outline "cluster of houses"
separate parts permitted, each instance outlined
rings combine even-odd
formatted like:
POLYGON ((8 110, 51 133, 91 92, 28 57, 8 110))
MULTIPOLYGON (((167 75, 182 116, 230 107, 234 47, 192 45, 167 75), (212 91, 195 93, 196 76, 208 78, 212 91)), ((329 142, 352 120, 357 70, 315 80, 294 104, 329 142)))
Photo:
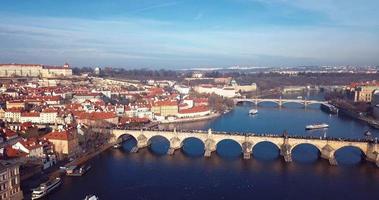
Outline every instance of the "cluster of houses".
MULTIPOLYGON (((61 84, 50 86, 43 85, 39 82, 31 82, 25 83, 15 82, 3 83, 0 89, 0 155, 4 159, 17 159, 38 160, 46 168, 51 166, 59 160, 76 155, 84 149, 79 145, 82 132, 81 127, 106 126, 110 127, 117 126, 127 126, 131 124, 144 124, 150 122, 162 122, 173 121, 177 119, 202 117, 212 114, 208 104, 208 98, 198 98, 180 90, 163 88, 158 85, 141 84, 136 86, 137 90, 130 90, 120 85, 116 82, 111 82, 94 78, 89 85, 83 84, 76 85, 73 79, 71 84, 61 84)), ((167 86, 162 81, 162 85, 167 86)))

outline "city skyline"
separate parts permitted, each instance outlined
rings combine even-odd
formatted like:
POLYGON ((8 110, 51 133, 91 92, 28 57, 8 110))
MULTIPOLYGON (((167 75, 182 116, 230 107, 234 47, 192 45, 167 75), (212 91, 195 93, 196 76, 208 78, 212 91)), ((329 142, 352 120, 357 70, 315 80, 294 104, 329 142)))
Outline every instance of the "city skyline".
POLYGON ((134 68, 140 67, 149 68, 167 68, 171 69, 197 67, 226 67, 234 65, 249 66, 288 66, 311 65, 379 65, 379 26, 377 9, 379 2, 368 0, 364 2, 323 0, 316 3, 300 0, 291 1, 281 0, 225 0, 221 1, 174 1, 112 1, 112 3, 101 1, 93 1, 89 4, 84 2, 71 1, 57 2, 44 1, 22 2, 17 1, 3 2, 0 11, 0 44, 0 63, 25 63, 60 64, 67 61, 74 66, 108 66, 134 68))

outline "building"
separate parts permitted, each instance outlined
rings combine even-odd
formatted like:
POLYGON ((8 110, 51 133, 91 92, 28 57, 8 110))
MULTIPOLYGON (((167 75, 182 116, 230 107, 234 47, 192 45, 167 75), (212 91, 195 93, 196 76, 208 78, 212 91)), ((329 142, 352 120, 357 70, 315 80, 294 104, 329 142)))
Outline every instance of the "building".
POLYGON ((17 164, 1 161, 0 164, 0 199, 6 199, 19 200, 23 199, 23 194, 20 187, 20 178, 19 167, 17 164))
POLYGON ((190 87, 189 87, 182 85, 176 85, 175 84, 174 89, 180 93, 180 94, 187 95, 190 91, 190 87))
POLYGON ((51 77, 72 76, 72 70, 68 64, 66 63, 62 66, 49 66, 38 64, 18 64, 13 63, 9 64, 0 64, 0 77, 44 77, 48 78, 51 77))
POLYGON ((154 114, 164 116, 164 117, 169 116, 176 116, 178 113, 178 102, 176 101, 157 101, 152 104, 152 106, 151 110, 154 114))
POLYGON ((21 100, 13 100, 9 101, 6 101, 6 107, 7 109, 14 108, 19 108, 24 109, 25 107, 25 101, 21 100))
POLYGON ((203 78, 203 73, 199 72, 193 72, 192 77, 193 78, 203 78))
POLYGON ((370 102, 372 101, 372 97, 375 90, 379 89, 379 86, 373 85, 366 85, 364 86, 359 86, 355 88, 354 93, 354 101, 357 102, 370 102))
POLYGON ((40 123, 43 124, 52 124, 56 123, 57 118, 58 114, 58 111, 56 109, 50 108, 46 108, 48 109, 44 109, 40 114, 40 123))
POLYGON ((55 152, 59 155, 58 156, 60 159, 74 155, 78 150, 79 146, 76 128, 69 128, 71 129, 63 130, 59 130, 53 131, 43 136, 43 139, 47 140, 53 144, 54 152, 55 152))
POLYGON ((238 92, 232 87, 219 87, 211 85, 201 85, 194 87, 194 90, 199 93, 213 94, 211 93, 213 93, 223 97, 232 98, 238 96, 238 92))
POLYGON ((42 158, 45 156, 44 152, 43 145, 38 143, 37 141, 27 140, 20 140, 22 141, 18 141, 16 144, 12 145, 12 148, 15 149, 19 150, 27 154, 28 157, 37 158, 42 158))
POLYGON ((21 115, 21 111, 23 110, 16 108, 10 108, 12 109, 7 109, 5 112, 4 117, 5 121, 10 122, 20 122, 21 115))

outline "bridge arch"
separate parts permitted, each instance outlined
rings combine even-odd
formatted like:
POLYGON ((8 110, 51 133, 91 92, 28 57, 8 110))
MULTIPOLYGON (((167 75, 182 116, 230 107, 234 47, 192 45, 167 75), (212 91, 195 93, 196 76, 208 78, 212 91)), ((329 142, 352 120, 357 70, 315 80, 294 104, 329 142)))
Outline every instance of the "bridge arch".
POLYGON ((156 134, 158 135, 154 135, 147 139, 147 143, 149 147, 149 149, 153 151, 153 152, 158 154, 163 155, 167 154, 168 151, 170 147, 171 142, 170 139, 162 135, 156 134))
POLYGON ((188 137, 182 140, 181 143, 182 150, 184 153, 194 155, 192 154, 197 155, 199 156, 204 154, 205 148, 205 142, 199 138, 194 136, 190 136, 192 137, 188 137), (189 145, 187 144, 192 143, 189 145))
POLYGON ((306 143, 298 143, 291 147, 291 156, 293 160, 303 162, 307 162, 319 159, 321 155, 322 150, 323 149, 318 146, 314 144, 305 142, 306 143), (295 151, 299 149, 303 150, 302 151, 299 156, 301 157, 297 157, 297 151, 295 151), (311 154, 313 154, 312 150, 316 150, 317 151, 317 155, 313 158, 314 155, 311 154))
POLYGON ((305 105, 304 102, 296 101, 282 101, 282 106, 289 105, 287 104, 292 104, 304 106, 305 105))
POLYGON ((364 149, 363 150, 360 146, 350 145, 345 145, 347 146, 343 146, 336 149, 335 150, 333 154, 335 159, 336 159, 337 163, 341 164, 346 164, 350 165, 351 164, 355 164, 364 161, 364 158, 367 156, 364 149))
POLYGON ((227 138, 225 138, 218 141, 217 141, 216 145, 216 149, 217 153, 224 155, 228 157, 232 157, 239 156, 242 154, 243 150, 243 148, 241 144, 237 141, 233 139, 227 138), (223 149, 220 147, 224 147, 228 149, 227 150, 223 149))
POLYGON ((263 140, 255 143, 252 148, 252 152, 253 156, 257 158, 261 158, 264 160, 271 160, 276 158, 279 156, 281 147, 280 146, 280 145, 268 140, 263 140))
POLYGON ((133 134, 126 132, 125 133, 119 134, 115 136, 116 142, 121 142, 127 139, 128 138, 130 138, 134 140, 138 141, 137 137, 133 134))
MULTIPOLYGON (((276 106, 280 106, 279 102, 274 100, 258 100, 256 104, 257 106, 262 104, 263 103, 272 103, 276 105, 276 106)), ((253 103, 255 103, 254 101, 253 103)))

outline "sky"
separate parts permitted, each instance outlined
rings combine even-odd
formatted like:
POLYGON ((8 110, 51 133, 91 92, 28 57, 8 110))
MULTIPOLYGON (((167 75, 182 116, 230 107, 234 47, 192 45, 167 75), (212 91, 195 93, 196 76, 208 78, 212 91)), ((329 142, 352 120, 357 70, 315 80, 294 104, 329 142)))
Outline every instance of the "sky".
POLYGON ((132 68, 163 68, 174 69, 200 67, 262 66, 347 65, 379 65, 379 0, 373 0, 166 0, 27 0, 0 0, 0 63, 35 63, 61 65, 66 61, 73 66, 106 66, 132 68))

